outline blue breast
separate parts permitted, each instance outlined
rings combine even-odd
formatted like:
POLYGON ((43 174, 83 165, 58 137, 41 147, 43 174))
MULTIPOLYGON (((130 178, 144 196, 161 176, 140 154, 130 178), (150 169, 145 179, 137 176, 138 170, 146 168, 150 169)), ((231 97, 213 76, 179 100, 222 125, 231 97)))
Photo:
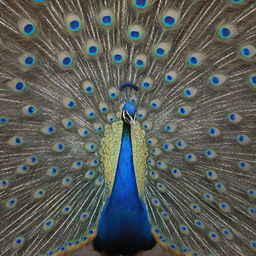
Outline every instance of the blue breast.
POLYGON ((131 254, 143 250, 151 249, 156 244, 150 232, 151 228, 149 223, 148 216, 145 205, 139 197, 137 188, 133 162, 132 147, 130 131, 130 125, 124 124, 123 129, 121 146, 116 173, 115 180, 110 198, 109 199, 104 207, 100 220, 98 230, 98 234, 94 242, 94 246, 96 250, 105 252, 112 255, 127 254, 131 254))

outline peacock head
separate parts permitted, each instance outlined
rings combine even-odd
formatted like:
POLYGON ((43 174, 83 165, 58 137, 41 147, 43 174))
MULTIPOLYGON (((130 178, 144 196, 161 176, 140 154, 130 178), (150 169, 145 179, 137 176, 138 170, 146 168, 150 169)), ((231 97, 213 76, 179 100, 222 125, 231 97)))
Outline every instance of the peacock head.
POLYGON ((123 107, 122 110, 122 118, 123 122, 124 122, 130 125, 135 125, 136 115, 137 110, 136 106, 135 106, 130 102, 126 102, 123 107))

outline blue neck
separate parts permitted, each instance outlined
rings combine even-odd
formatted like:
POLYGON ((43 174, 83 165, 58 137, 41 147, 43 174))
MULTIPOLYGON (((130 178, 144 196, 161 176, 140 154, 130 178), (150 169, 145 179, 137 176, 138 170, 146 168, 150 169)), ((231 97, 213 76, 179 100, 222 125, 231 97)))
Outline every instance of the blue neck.
POLYGON ((143 250, 151 249, 156 244, 151 234, 151 230, 145 205, 139 197, 137 188, 136 179, 133 161, 133 157, 131 137, 131 128, 128 124, 124 123, 122 137, 121 146, 114 183, 111 195, 104 208, 100 220, 98 230, 98 234, 94 242, 94 246, 96 250, 106 252, 112 255, 127 254, 134 253, 143 250))
POLYGON ((124 122, 121 146, 117 168, 114 185, 113 187, 111 196, 109 202, 108 207, 110 207, 114 204, 121 204, 126 207, 132 208, 133 207, 142 207, 141 201, 139 197, 137 187, 135 173, 134 169, 133 158, 130 126, 125 123, 124 122))

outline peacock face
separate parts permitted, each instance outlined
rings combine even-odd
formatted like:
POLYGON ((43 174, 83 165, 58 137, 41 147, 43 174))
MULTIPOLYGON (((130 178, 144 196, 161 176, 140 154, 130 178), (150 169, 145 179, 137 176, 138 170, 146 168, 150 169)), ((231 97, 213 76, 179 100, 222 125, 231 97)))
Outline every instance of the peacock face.
POLYGON ((123 122, 124 122, 130 125, 135 125, 135 123, 137 108, 130 102, 126 102, 123 107, 122 112, 122 118, 123 122))

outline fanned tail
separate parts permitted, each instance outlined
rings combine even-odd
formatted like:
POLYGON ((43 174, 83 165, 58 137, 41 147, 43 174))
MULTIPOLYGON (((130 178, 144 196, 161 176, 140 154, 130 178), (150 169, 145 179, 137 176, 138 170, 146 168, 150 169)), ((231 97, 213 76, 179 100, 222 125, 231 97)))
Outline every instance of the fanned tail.
POLYGON ((101 150, 105 130, 113 123, 121 119, 120 111, 124 102, 130 101, 138 107, 137 120, 146 133, 145 138, 148 147, 147 176, 142 198, 146 204, 155 240, 173 255, 229 255, 253 256, 256 250, 255 223, 256 210, 255 141, 256 35, 255 19, 256 15, 256 5, 254 1, 216 0, 210 1, 188 0, 178 1, 158 0, 105 1, 82 1, 38 0, 22 1, 0 0, 0 66, 0 170, 0 217, 0 252, 4 255, 62 255, 92 241, 97 234, 98 220, 109 191, 104 179, 101 150))

